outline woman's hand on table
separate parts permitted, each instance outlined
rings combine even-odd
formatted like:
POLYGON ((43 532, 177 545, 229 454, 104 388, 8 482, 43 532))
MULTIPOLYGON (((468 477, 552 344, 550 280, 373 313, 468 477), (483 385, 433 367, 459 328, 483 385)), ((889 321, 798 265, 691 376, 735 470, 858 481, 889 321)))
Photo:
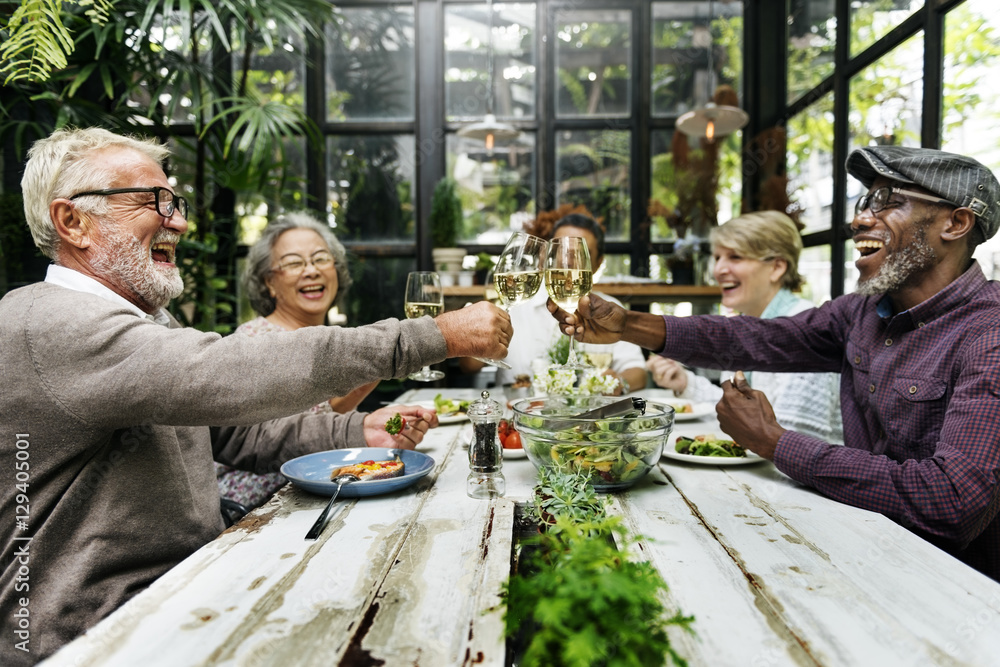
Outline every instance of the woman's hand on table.
POLYGON ((675 395, 679 396, 686 390, 688 381, 686 369, 675 360, 657 355, 652 355, 647 359, 646 368, 650 371, 653 381, 657 386, 674 391, 675 395))
POLYGON ((731 437, 738 444, 769 460, 773 460, 774 452, 779 439, 785 431, 777 422, 773 409, 763 392, 750 388, 742 371, 737 371, 732 380, 727 380, 722 383, 723 397, 716 406, 717 414, 721 430, 731 437))
POLYGON ((435 410, 413 405, 395 405, 381 408, 365 416, 363 424, 364 435, 367 446, 374 447, 413 449, 422 441, 424 436, 429 429, 438 426, 437 414, 435 410), (391 434, 386 429, 386 423, 398 413, 406 422, 399 434, 391 434))

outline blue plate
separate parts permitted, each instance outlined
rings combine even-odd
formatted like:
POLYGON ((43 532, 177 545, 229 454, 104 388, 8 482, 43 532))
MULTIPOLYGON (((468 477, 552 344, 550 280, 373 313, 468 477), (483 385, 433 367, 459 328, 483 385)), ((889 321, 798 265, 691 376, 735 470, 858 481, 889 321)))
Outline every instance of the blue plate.
POLYGON ((286 462, 281 466, 280 471, 291 483, 307 491, 326 496, 332 495, 337 485, 331 481, 331 473, 336 468, 370 460, 379 461, 392 460, 399 456, 404 464, 404 475, 394 478, 353 482, 343 486, 339 497, 351 498, 384 494, 408 487, 429 473, 436 463, 429 455, 410 450, 379 448, 349 448, 308 454, 286 462))

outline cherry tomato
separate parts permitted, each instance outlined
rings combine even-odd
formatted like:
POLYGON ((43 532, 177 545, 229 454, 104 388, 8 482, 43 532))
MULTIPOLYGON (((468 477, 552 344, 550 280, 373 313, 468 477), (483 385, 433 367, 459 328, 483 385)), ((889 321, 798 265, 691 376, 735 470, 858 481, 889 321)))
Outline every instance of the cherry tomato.
POLYGON ((502 447, 509 449, 522 449, 522 445, 519 433, 516 431, 511 430, 507 435, 506 440, 502 441, 502 447))

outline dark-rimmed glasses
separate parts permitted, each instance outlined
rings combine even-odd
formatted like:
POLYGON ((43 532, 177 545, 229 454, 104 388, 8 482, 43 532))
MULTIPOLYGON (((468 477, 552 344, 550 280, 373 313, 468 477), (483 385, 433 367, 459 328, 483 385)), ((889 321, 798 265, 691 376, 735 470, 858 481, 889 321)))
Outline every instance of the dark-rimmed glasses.
POLYGON ((934 195, 929 195, 897 187, 883 186, 860 197, 856 203, 855 210, 855 215, 860 215, 865 209, 870 207, 872 214, 876 214, 886 207, 892 194, 898 194, 942 204, 947 204, 954 207, 959 208, 958 204, 934 195))
POLYGON ((106 196, 129 193, 149 193, 154 195, 156 212, 160 215, 167 218, 171 218, 176 210, 182 218, 187 219, 189 207, 186 199, 166 188, 160 187, 148 187, 146 188, 121 188, 87 191, 75 194, 68 198, 72 200, 84 196, 106 196))
POLYGON ((306 267, 310 262, 317 270, 323 270, 331 268, 335 262, 333 255, 326 251, 317 251, 307 260, 298 255, 287 255, 288 259, 272 268, 272 271, 281 271, 293 275, 302 273, 306 267))

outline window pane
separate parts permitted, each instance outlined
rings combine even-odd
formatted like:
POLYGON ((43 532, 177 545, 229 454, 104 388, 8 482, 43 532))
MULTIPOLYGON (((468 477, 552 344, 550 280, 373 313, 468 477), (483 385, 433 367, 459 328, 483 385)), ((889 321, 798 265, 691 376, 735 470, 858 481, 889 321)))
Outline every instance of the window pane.
POLYGON ((249 69, 245 73, 242 68, 242 52, 246 46, 240 42, 243 35, 238 33, 233 37, 232 50, 233 90, 238 92, 245 78, 247 93, 256 96, 265 101, 278 101, 302 110, 305 104, 304 91, 305 69, 305 46, 301 37, 294 35, 274 35, 272 48, 261 42, 252 52, 249 69))
POLYGON ((631 64, 631 12, 627 10, 559 10, 555 12, 556 114, 561 117, 573 117, 603 115, 626 115, 630 112, 631 64))
POLYGON ((348 251, 349 270, 353 280, 343 312, 347 317, 347 326, 360 326, 389 318, 402 319, 404 315, 405 288, 407 275, 410 271, 416 270, 415 260, 411 258, 358 257, 348 251))
MULTIPOLYGON (((1000 154, 997 149, 1000 144, 1000 92, 994 82, 1000 80, 1000 6, 993 0, 970 0, 951 11, 945 18, 944 91, 942 139, 942 150, 971 156, 981 161, 996 174, 1000 174, 1000 154)), ((1000 237, 995 236, 978 247, 975 254, 987 276, 996 279, 1000 278, 1000 237)))
POLYGON ((803 249, 799 261, 799 274, 806 280, 801 292, 801 296, 811 301, 817 306, 831 299, 831 245, 821 245, 803 249))
MULTIPOLYGON (((922 98, 923 36, 920 32, 851 79, 850 84, 849 150, 869 145, 921 146, 922 98)), ((852 218, 854 200, 862 194, 862 186, 855 178, 849 178, 847 185, 848 205, 846 209, 846 222, 852 218)))
POLYGON ((485 3, 470 5, 445 5, 445 99, 447 120, 452 121, 480 118, 490 111, 490 41, 491 35, 493 53, 492 112, 499 118, 532 118, 535 113, 535 22, 536 11, 534 3, 493 4, 492 32, 489 31, 490 19, 485 3))
POLYGON ((679 2, 653 3, 652 48, 652 114, 660 116, 679 115, 705 104, 713 97, 716 86, 726 83, 739 92, 742 78, 742 3, 679 2), (710 46, 713 75, 712 79, 708 78, 710 46))
MULTIPOLYGON (((204 74, 204 68, 211 68, 211 41, 206 31, 195 31, 199 56, 198 66, 185 65, 192 61, 192 42, 183 40, 181 24, 176 12, 156 13, 149 30, 149 39, 151 43, 173 53, 178 66, 172 70, 163 69, 155 72, 130 72, 129 106, 145 113, 146 109, 157 108, 163 112, 159 119, 163 123, 192 123, 196 121, 196 109, 206 101, 195 96, 192 91, 200 90, 199 77, 204 74), (151 89, 151 84, 158 88, 151 89)), ((154 63, 164 62, 162 59, 154 59, 154 63)))
POLYGON ((850 4, 851 20, 851 45, 850 52, 852 56, 862 52, 888 33, 900 23, 924 5, 923 0, 852 0, 850 4))
POLYGON ((844 242, 845 251, 844 284, 844 294, 848 294, 854 292, 857 286, 857 282, 859 277, 859 273, 854 263, 858 256, 852 239, 844 242))
POLYGON ((738 214, 741 206, 742 171, 741 166, 741 133, 732 134, 712 144, 695 142, 682 133, 669 130, 651 131, 651 198, 647 205, 647 215, 651 223, 651 237, 653 241, 664 241, 679 238, 707 239, 710 229, 738 214))
POLYGON ((263 189, 254 188, 237 191, 236 211, 240 222, 240 244, 252 245, 257 239, 270 219, 285 210, 302 210, 307 208, 306 191, 305 140, 300 138, 283 140, 280 151, 274 155, 271 176, 263 189))
POLYGON ((826 0, 799 0, 792 3, 792 9, 788 21, 789 29, 787 59, 788 57, 787 99, 790 104, 834 73, 834 52, 836 40, 836 21, 834 5, 826 0))
POLYGON ((621 240, 629 238, 631 201, 629 180, 631 133, 627 131, 605 130, 558 131, 556 139, 556 159, 558 186, 555 207, 567 203, 585 206, 595 218, 600 218, 604 222, 609 240, 621 240))
POLYGON ((326 118, 331 121, 354 120, 412 120, 414 116, 414 84, 415 78, 414 23, 412 6, 399 5, 376 8, 338 8, 337 19, 326 26, 326 118))
POLYGON ((384 135, 365 137, 330 136, 327 141, 328 195, 328 210, 331 226, 337 230, 338 236, 346 240, 404 240, 410 242, 415 241, 415 232, 413 210, 414 138, 410 135, 397 136, 384 135))
POLYGON ((512 231, 522 230, 524 222, 534 217, 535 204, 535 134, 523 131, 518 138, 487 153, 481 141, 450 134, 447 139, 448 155, 448 173, 456 180, 463 210, 463 227, 459 235, 459 241, 504 244, 512 231))
POLYGON ((788 183, 787 188, 790 198, 800 211, 799 221, 804 224, 804 233, 831 229, 831 210, 834 190, 833 175, 833 92, 821 98, 802 112, 789 120, 787 127, 787 167, 788 183))

